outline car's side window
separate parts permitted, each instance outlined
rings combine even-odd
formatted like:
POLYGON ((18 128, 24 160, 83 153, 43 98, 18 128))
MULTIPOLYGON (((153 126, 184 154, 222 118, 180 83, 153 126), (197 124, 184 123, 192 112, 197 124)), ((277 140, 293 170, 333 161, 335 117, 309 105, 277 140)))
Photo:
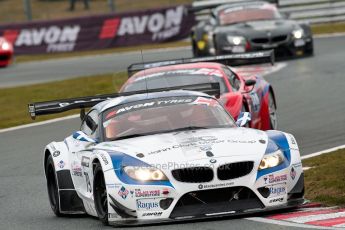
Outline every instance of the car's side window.
POLYGON ((97 138, 98 136, 98 113, 96 110, 92 110, 86 115, 82 123, 81 127, 81 131, 82 131, 87 135, 93 138, 97 138))
POLYGON ((232 88, 232 91, 239 91, 241 83, 241 82, 237 75, 230 70, 229 68, 225 67, 223 67, 223 69, 225 73, 232 88))

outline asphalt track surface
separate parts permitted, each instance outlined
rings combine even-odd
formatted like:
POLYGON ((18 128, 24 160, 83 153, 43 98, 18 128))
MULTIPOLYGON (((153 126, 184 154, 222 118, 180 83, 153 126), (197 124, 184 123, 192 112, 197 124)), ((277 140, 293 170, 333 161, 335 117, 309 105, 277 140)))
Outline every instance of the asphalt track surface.
MULTIPOLYGON (((293 133, 299 143, 302 155, 325 149, 345 143, 345 101, 344 97, 345 89, 344 68, 345 48, 345 37, 318 38, 315 42, 316 53, 315 57, 289 61, 287 67, 266 77, 272 84, 276 92, 279 113, 279 129, 293 133)), ((54 140, 61 140, 80 126, 77 118, 50 124, 0 133, 0 150, 0 229, 104 229, 101 223, 93 218, 56 218, 51 211, 49 206, 42 166, 42 151, 45 145, 54 140)), ((147 227, 128 229, 203 229, 254 229, 258 230, 265 229, 298 229, 290 227, 260 223, 240 218, 230 219, 221 220, 147 227)), ((190 55, 190 51, 180 50, 168 52, 158 52, 157 56, 164 59, 190 55)), ((22 65, 33 65, 40 66, 48 73, 50 67, 45 63, 28 63, 22 65)), ((125 58, 113 59, 109 64, 122 62, 125 58)), ((127 64, 136 61, 127 57, 127 64)), ((4 75, 0 71, 0 79, 4 75)), ((70 66, 77 68, 75 64, 70 66)), ((69 68, 65 67, 65 73, 69 68)), ((12 68, 20 67, 19 65, 12 68)))

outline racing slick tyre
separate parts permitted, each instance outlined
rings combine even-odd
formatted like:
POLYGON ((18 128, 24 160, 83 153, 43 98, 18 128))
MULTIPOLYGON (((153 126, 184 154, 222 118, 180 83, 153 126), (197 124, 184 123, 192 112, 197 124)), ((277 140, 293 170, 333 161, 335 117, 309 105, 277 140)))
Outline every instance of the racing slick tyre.
POLYGON ((277 117, 276 109, 276 105, 274 99, 273 93, 271 92, 269 92, 269 97, 268 101, 269 107, 269 117, 270 125, 270 129, 272 129, 276 130, 278 126, 277 117))
POLYGON ((108 225, 108 203, 106 186, 103 171, 101 166, 100 163, 96 163, 96 165, 94 171, 94 177, 93 186, 94 196, 95 208, 97 212, 99 218, 102 222, 104 225, 108 225))
POLYGON ((46 170, 47 188, 50 205, 55 215, 59 217, 64 216, 60 211, 59 208, 59 198, 57 180, 56 173, 52 156, 50 154, 48 158, 47 157, 46 167, 45 172, 46 170))

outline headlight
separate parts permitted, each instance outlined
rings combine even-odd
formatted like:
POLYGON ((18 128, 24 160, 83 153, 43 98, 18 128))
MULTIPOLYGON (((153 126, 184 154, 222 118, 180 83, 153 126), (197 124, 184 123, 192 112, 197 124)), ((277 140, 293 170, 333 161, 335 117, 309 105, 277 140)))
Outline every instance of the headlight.
POLYGON ((261 161, 259 166, 259 170, 261 170, 274 167, 279 165, 284 162, 285 158, 283 153, 281 150, 277 150, 276 152, 269 154, 265 155, 261 161))
POLYGON ((292 33, 295 39, 301 39, 302 38, 304 33, 302 29, 297 29, 299 30, 294 30, 292 33))
POLYGON ((141 181, 157 181, 168 180, 168 179, 162 171, 158 169, 151 167, 147 167, 129 166, 125 166, 124 168, 124 172, 130 177, 133 179, 141 181))
POLYGON ((5 50, 10 50, 10 46, 11 47, 9 43, 7 42, 3 42, 1 46, 2 49, 5 50))
POLYGON ((244 44, 246 43, 246 39, 244 37, 238 36, 227 36, 227 40, 230 44, 237 45, 244 44))

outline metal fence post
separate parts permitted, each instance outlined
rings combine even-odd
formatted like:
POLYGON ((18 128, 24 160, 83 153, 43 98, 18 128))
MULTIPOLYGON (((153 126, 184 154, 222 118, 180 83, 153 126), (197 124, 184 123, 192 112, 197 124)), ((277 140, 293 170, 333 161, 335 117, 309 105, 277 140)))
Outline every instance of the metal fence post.
POLYGON ((114 0, 108 0, 108 4, 111 12, 114 12, 115 10, 115 5, 114 0))
POLYGON ((24 10, 24 11, 26 15, 27 20, 30 21, 32 20, 32 16, 31 5, 30 0, 23 0, 24 10))

